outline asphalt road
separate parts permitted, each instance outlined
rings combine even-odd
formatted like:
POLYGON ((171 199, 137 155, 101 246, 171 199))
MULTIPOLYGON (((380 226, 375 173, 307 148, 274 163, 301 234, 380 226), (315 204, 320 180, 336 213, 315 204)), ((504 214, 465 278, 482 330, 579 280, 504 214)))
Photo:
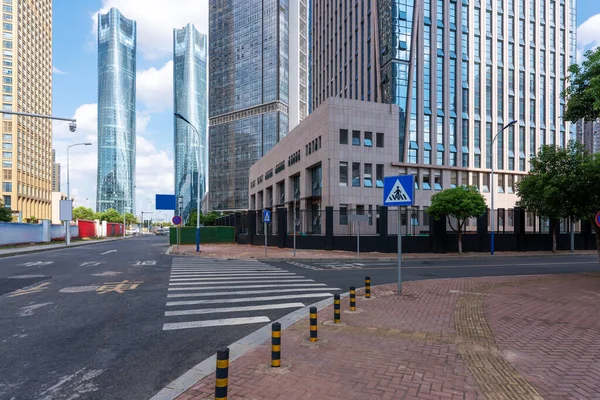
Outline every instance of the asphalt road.
MULTIPOLYGON (((194 257, 174 258, 166 255, 167 237, 148 236, 55 251, 0 259, 0 399, 20 400, 107 399, 147 399, 199 362, 214 354, 217 349, 228 345, 292 311, 287 302, 310 304, 320 300, 304 293, 337 293, 348 290, 349 286, 363 287, 365 275, 370 275, 373 285, 397 281, 394 262, 347 263, 342 262, 308 263, 275 262, 266 264, 257 262, 200 260, 194 257), (218 326, 191 327, 187 325, 227 320, 245 321, 260 315, 261 321, 234 325, 228 322, 218 326), (236 293, 242 285, 247 287, 242 294, 236 293), (214 275, 217 268, 228 269, 214 275), (176 315, 167 317, 165 310, 176 315), (209 293, 222 288, 222 293, 209 293), (281 308, 272 308, 276 302, 281 308)), ((404 280, 473 276, 585 272, 598 271, 597 256, 557 256, 553 257, 477 259, 413 260, 404 262, 404 280)))

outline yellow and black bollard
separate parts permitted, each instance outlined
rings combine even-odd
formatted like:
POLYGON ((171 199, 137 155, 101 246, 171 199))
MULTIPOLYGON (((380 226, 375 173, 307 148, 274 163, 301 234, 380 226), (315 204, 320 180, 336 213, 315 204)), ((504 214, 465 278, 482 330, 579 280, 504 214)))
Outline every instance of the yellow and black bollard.
POLYGON ((340 300, 340 296, 339 294, 335 294, 334 297, 334 323, 339 324, 340 322, 340 311, 341 305, 340 300))
POLYGON ((280 323, 276 322, 272 324, 272 358, 271 367, 280 367, 281 359, 281 327, 280 323))
POLYGON ((311 307, 310 310, 310 342, 317 342, 317 308, 315 307, 311 307))
POLYGON ((365 277, 365 298, 370 298, 371 296, 371 284, 370 277, 366 276, 368 277, 365 277))
POLYGON ((350 287, 350 311, 356 311, 356 300, 355 287, 350 287))
POLYGON ((217 351, 216 379, 215 400, 227 400, 228 380, 229 353, 229 348, 225 348, 217 351))

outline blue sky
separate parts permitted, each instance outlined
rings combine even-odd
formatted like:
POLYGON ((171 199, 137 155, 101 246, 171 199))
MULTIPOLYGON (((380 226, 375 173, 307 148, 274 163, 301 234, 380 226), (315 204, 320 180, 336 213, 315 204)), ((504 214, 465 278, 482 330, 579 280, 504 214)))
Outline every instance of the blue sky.
MULTIPOLYGON (((172 29, 182 27, 190 21, 202 32, 207 33, 208 0, 170 0, 166 8, 164 0, 102 0, 95 1, 53 0, 53 63, 55 70, 53 77, 53 115, 68 117, 76 116, 79 130, 74 134, 69 133, 66 123, 54 123, 54 145, 58 159, 63 165, 63 189, 66 193, 66 145, 90 140, 94 146, 72 148, 70 155, 70 179, 71 193, 75 198, 75 204, 95 208, 96 166, 96 151, 97 54, 95 30, 95 16, 101 9, 103 13, 113 6, 119 8, 125 17, 136 20, 138 32, 137 79, 138 114, 137 167, 137 211, 153 209, 153 203, 148 203, 148 199, 153 200, 155 193, 173 193, 172 98, 172 29)), ((577 11, 578 37, 581 50, 600 45, 600 0, 577 0, 577 11)))

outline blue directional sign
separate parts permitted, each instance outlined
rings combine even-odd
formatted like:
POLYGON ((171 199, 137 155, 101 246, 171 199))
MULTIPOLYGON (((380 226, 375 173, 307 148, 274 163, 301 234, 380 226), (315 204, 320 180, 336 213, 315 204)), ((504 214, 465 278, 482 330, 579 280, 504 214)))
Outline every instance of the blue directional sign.
POLYGON ((411 206, 414 202, 414 175, 406 175, 402 176, 384 177, 383 202, 385 206, 411 206))
POLYGON ((176 203, 177 205, 176 197, 175 195, 165 194, 156 194, 156 198, 155 205, 156 210, 176 210, 176 203))
POLYGON ((268 223, 272 222, 271 221, 271 211, 267 210, 263 210, 263 222, 268 223))

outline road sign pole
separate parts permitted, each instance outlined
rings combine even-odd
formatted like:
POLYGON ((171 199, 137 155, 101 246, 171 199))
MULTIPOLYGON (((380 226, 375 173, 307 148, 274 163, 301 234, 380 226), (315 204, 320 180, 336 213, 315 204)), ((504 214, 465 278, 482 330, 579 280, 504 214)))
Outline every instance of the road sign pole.
POLYGON ((267 223, 265 220, 264 225, 264 229, 265 245, 265 257, 267 257, 267 223))
POLYGON ((398 249, 397 262, 398 289, 398 294, 402 296, 402 275, 401 271, 402 263, 402 248, 401 225, 401 208, 402 207, 398 206, 398 232, 397 241, 398 241, 397 245, 398 249))
POLYGON ((360 221, 358 221, 357 224, 358 224, 357 235, 357 256, 360 257, 360 221))
POLYGON ((293 252, 295 258, 296 256, 296 201, 294 196, 293 211, 293 252))

